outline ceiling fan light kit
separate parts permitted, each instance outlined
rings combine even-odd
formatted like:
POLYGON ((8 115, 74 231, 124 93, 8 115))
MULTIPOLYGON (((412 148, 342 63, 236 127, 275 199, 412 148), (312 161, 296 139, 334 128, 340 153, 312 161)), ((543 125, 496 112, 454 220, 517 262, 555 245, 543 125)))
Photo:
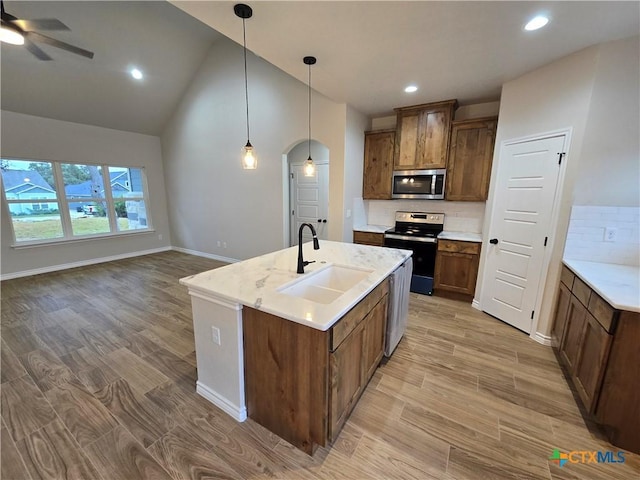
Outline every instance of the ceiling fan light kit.
POLYGON ((311 177, 315 176, 315 166, 312 159, 311 154, 311 66, 316 64, 317 59, 312 56, 305 56, 303 59, 304 64, 308 65, 308 112, 309 116, 308 129, 308 158, 304 166, 304 176, 311 177))
POLYGON ((247 141, 246 145, 242 148, 242 168, 246 170, 252 170, 257 168, 257 156, 255 150, 250 141, 249 114, 248 86, 247 73, 247 59, 246 36, 245 20, 252 17, 252 11, 251 7, 245 4, 236 4, 234 7, 234 12, 243 22, 243 43, 244 65, 245 92, 246 110, 247 141))
POLYGON ((15 45, 24 45, 26 49, 40 60, 47 61, 52 59, 50 56, 37 46, 33 42, 43 43, 88 58, 93 58, 94 53, 59 40, 47 36, 37 32, 35 30, 66 31, 70 30, 65 24, 56 19, 40 19, 30 20, 20 19, 6 12, 4 6, 4 2, 0 0, 1 20, 0 41, 15 45))

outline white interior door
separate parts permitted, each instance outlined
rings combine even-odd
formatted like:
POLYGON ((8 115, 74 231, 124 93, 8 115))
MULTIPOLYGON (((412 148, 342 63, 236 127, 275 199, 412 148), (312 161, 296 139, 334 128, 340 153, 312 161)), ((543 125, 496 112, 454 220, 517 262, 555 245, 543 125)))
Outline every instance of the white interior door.
POLYGON ((490 243, 486 246, 487 250, 481 306, 484 311, 521 330, 530 333, 548 236, 551 228, 551 219, 560 167, 559 157, 566 141, 564 135, 505 145, 501 148, 500 161, 496 182, 495 197, 489 234, 490 243))
MULTIPOLYGON (((311 223, 316 230, 319 239, 327 239, 328 221, 328 184, 329 164, 316 164, 315 175, 311 177, 304 176, 303 165, 290 165, 291 228, 290 237, 292 246, 298 244, 298 233, 300 225, 304 223, 311 223)), ((303 243, 311 240, 311 231, 306 227, 303 232, 303 243)))

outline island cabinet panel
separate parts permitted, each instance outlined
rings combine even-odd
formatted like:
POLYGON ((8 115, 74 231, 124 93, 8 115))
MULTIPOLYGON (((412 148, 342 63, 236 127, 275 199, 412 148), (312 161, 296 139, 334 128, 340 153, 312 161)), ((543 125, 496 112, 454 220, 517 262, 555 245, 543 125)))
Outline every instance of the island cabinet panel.
POLYGON ((317 446, 335 441, 341 429, 382 358, 386 325, 389 285, 389 280, 385 280, 325 332, 248 307, 243 307, 243 325, 246 403, 248 416, 297 447, 311 455, 317 446))
POLYGON ((243 323, 246 403, 248 416, 268 429, 276 433, 307 453, 312 454, 316 444, 324 445, 327 434, 326 416, 328 397, 327 393, 329 353, 328 335, 324 332, 247 307, 243 307, 243 323))
POLYGON ((394 155, 394 170, 410 170, 423 169, 446 168, 447 162, 451 125, 455 108, 457 104, 456 100, 447 101, 420 105, 395 109, 397 114, 396 140, 394 155))
POLYGON ((359 244, 375 246, 383 246, 384 242, 384 233, 367 232, 355 231, 353 233, 353 240, 355 244, 359 244))
POLYGON ((447 171, 446 199, 454 201, 486 201, 488 194, 497 123, 497 117, 485 118, 452 122, 452 126, 447 171))
POLYGON ((365 132, 365 144, 363 178, 363 199, 391 199, 391 190, 393 166, 393 160, 395 141, 395 130, 382 130, 380 131, 365 132))

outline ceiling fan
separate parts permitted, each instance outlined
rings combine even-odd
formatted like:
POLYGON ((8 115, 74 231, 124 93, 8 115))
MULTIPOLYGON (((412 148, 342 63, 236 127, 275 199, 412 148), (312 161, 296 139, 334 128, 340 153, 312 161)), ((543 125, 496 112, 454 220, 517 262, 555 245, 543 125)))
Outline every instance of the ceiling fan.
POLYGON ((54 47, 69 51, 69 52, 89 58, 93 58, 94 53, 89 51, 36 32, 35 30, 44 30, 55 31, 70 30, 65 24, 55 18, 30 20, 20 19, 6 12, 4 8, 4 2, 0 0, 1 16, 0 41, 16 45, 24 45, 28 51, 42 61, 53 60, 50 56, 37 46, 34 42, 44 43, 54 47))

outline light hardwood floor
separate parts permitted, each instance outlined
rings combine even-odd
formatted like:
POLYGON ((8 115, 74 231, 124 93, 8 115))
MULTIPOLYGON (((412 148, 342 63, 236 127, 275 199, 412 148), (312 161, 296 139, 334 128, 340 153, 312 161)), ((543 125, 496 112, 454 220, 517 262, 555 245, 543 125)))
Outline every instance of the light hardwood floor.
POLYGON ((3 282, 1 283, 2 308, 1 383, 2 405, 1 446, 2 478, 6 480, 69 478, 102 480, 240 478, 337 479, 635 479, 640 478, 640 456, 627 454, 625 464, 568 464, 560 468, 548 459, 556 447, 565 453, 574 450, 617 450, 600 437, 594 425, 585 422, 550 348, 535 343, 525 335, 461 302, 411 294, 409 329, 393 356, 379 368, 335 444, 309 457, 251 421, 239 424, 195 393, 196 372, 190 300, 178 278, 221 266, 219 262, 174 252, 165 253, 3 282))

